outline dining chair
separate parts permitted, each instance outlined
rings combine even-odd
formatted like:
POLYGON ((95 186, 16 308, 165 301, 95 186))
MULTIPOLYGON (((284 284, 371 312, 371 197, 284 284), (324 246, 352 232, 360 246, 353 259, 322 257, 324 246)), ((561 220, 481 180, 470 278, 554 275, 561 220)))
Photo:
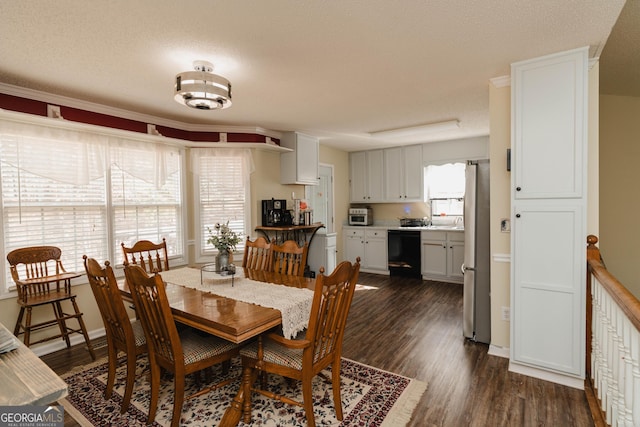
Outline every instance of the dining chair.
POLYGON ((156 271, 160 272, 169 269, 168 255, 165 237, 161 243, 154 243, 148 240, 143 240, 137 241, 132 247, 127 247, 124 242, 121 243, 124 259, 124 264, 135 264, 139 265, 148 273, 152 273, 156 271))
POLYGON ((341 262, 330 275, 326 276, 322 267, 316 282, 308 326, 304 339, 287 339, 276 333, 270 333, 241 349, 240 353, 244 370, 257 370, 258 374, 267 373, 276 374, 302 382, 303 403, 277 395, 261 387, 256 387, 249 381, 244 382, 243 391, 246 400, 244 407, 244 423, 251 423, 251 392, 254 391, 271 398, 303 407, 307 418, 307 425, 311 427, 315 426, 312 393, 312 380, 317 374, 327 379, 321 371, 331 365, 333 397, 337 420, 343 419, 340 392, 340 373, 342 344, 347 318, 360 270, 360 257, 353 265, 348 261, 341 262))
POLYGON ((306 266, 308 251, 308 244, 306 241, 303 246, 299 246, 297 242, 292 240, 286 240, 280 245, 273 243, 271 245, 271 269, 276 273, 286 275, 303 276, 306 266))
MULTIPOLYGON (((171 426, 179 425, 184 400, 185 376, 201 370, 230 360, 238 354, 238 346, 232 342, 187 328, 179 332, 173 317, 161 275, 157 272, 150 276, 139 265, 125 265, 125 274, 147 341, 151 374, 151 392, 148 419, 149 424, 154 421, 157 407, 161 376, 161 367, 174 374, 174 405, 171 426)), ((229 384, 235 378, 230 378, 185 398, 190 398, 229 384)))
POLYGON ((247 268, 253 270, 269 270, 271 267, 270 263, 271 261, 271 245, 263 236, 257 237, 253 242, 247 235, 244 252, 242 266, 243 268, 247 268))
POLYGON ((16 337, 24 333, 24 342, 26 346, 60 338, 65 341, 67 348, 71 347, 69 336, 74 333, 82 334, 92 359, 95 360, 95 355, 83 318, 76 301, 76 295, 71 288, 71 280, 82 275, 78 273, 66 271, 61 261, 61 249, 54 246, 34 246, 15 249, 8 253, 6 257, 10 267, 10 271, 18 292, 17 302, 20 306, 18 317, 13 332, 16 337), (53 308, 54 318, 32 323, 33 308, 48 305, 53 308), (54 326, 58 326, 60 333, 31 342, 31 333, 54 326), (65 312, 62 305, 63 301, 70 301, 74 312, 65 312), (78 328, 71 327, 67 322, 74 319, 78 322, 78 328))
POLYGON ((146 339, 141 323, 137 320, 131 321, 127 312, 112 268, 109 261, 105 261, 104 269, 95 259, 83 255, 85 270, 105 327, 108 355, 108 374, 105 392, 105 398, 110 399, 112 394, 118 362, 118 352, 123 351, 126 355, 127 370, 125 392, 121 406, 121 413, 126 412, 129 406, 135 380, 137 356, 147 353, 146 339))

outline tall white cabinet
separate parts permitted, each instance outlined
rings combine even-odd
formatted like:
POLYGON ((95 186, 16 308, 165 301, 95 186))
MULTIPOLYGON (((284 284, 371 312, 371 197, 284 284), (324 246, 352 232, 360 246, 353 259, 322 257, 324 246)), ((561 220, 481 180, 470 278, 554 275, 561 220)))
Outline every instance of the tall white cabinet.
POLYGON ((558 383, 584 379, 585 343, 586 200, 588 51, 587 47, 512 64, 512 195, 511 336, 511 370, 546 378, 546 371, 558 383))

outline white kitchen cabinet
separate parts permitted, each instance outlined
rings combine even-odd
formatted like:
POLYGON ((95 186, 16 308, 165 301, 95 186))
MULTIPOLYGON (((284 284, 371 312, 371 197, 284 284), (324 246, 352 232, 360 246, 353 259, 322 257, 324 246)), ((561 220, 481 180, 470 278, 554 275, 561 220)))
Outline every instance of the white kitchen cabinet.
POLYGON ((437 231, 423 230, 421 234, 422 277, 426 279, 458 283, 463 283, 463 276, 461 272, 461 267, 464 261, 464 231, 437 231))
POLYGON ((319 179, 318 165, 319 163, 319 142, 318 138, 296 132, 284 132, 280 140, 280 146, 294 150, 280 154, 281 176, 281 184, 289 184, 318 185, 319 179))
POLYGON ((447 232, 447 276, 453 281, 463 283, 464 279, 461 268, 464 262, 464 247, 465 243, 463 231, 457 231, 455 232, 447 232))
POLYGON ((314 234, 314 236, 309 247, 307 262, 311 271, 315 272, 316 276, 320 272, 320 268, 324 267, 326 275, 330 274, 336 268, 336 233, 329 233, 325 234, 321 233, 314 234))
POLYGON ((512 232, 514 238, 512 324, 511 358, 519 363, 578 376, 583 376, 584 354, 584 274, 586 262, 583 255, 586 251, 586 234, 576 232, 583 227, 583 209, 573 203, 557 203, 545 205, 521 202, 515 209, 517 217, 512 232))
POLYGON ((510 369, 519 372, 567 384, 573 381, 576 386, 583 383, 585 367, 586 195, 588 51, 587 47, 512 64, 512 205, 511 322, 510 369))
POLYGON ((388 273, 387 242, 387 232, 386 228, 357 227, 343 227, 344 241, 345 259, 354 262, 359 256, 361 259, 361 270, 364 271, 378 273, 388 273))
POLYGON ((343 227, 343 246, 345 254, 344 259, 354 263, 359 256, 361 259, 361 263, 364 258, 364 229, 361 227, 343 227))
POLYGON ((350 199, 352 203, 361 203, 384 202, 384 180, 383 169, 384 163, 383 150, 370 150, 350 153, 349 157, 350 161, 350 199))
POLYGON ((388 271, 388 247, 387 243, 388 239, 386 229, 365 229, 365 236, 364 259, 362 264, 365 269, 380 271, 388 271))
POLYGON ((422 153, 422 145, 411 146, 392 148, 384 150, 385 201, 390 202, 419 202, 424 200, 424 193, 422 153))

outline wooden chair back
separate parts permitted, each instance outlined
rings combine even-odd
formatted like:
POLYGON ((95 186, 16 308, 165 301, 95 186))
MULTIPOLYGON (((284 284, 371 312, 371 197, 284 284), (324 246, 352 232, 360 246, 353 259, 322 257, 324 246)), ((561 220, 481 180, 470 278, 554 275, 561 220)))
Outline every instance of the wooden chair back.
MULTIPOLYGON (((253 391, 289 404, 303 406, 307 420, 307 426, 314 427, 315 423, 313 403, 312 380, 317 375, 324 376, 322 371, 331 365, 331 378, 335 411, 338 421, 343 419, 340 392, 340 370, 343 338, 348 315, 359 275, 360 257, 353 265, 348 261, 341 262, 330 275, 326 276, 322 267, 316 282, 308 326, 304 339, 287 339, 276 333, 270 333, 264 337, 259 337, 258 341, 243 347, 240 352, 245 370, 254 370, 253 377, 258 375, 255 370, 281 375, 302 381, 303 401, 299 402, 264 389, 267 383, 263 382, 261 387, 253 387, 250 380, 243 383, 243 393, 249 397, 253 391)), ((245 402, 244 423, 250 423, 251 401, 245 402)))
MULTIPOLYGON (((172 314, 162 278, 157 272, 150 277, 139 265, 125 265, 125 276, 143 327, 147 342, 151 375, 151 399, 147 424, 152 424, 155 418, 160 385, 161 367, 173 373, 174 383, 173 401, 174 405, 171 427, 179 427, 184 399, 185 376, 189 374, 217 364, 229 361, 239 353, 237 345, 212 335, 195 333, 191 328, 187 328, 179 333, 172 314)), ((214 385, 208 385, 205 389, 195 393, 186 399, 200 395, 232 382, 230 377, 214 385)))
POLYGON ((172 314, 162 278, 159 274, 148 275, 144 269, 138 265, 130 264, 125 267, 125 276, 139 317, 146 335, 150 358, 161 366, 170 368, 173 372, 175 363, 179 362, 184 365, 183 351, 176 325, 172 314))
POLYGON ((109 261, 105 261, 105 265, 104 269, 95 259, 83 256, 86 274, 92 290, 104 324, 108 342, 111 339, 115 341, 121 349, 125 350, 132 344, 135 349, 135 338, 132 325, 122 297, 120 293, 115 275, 109 261))
MULTIPOLYGON (((312 360, 313 366, 319 363, 322 367, 327 365, 329 360, 334 361, 340 359, 342 351, 342 343, 347 319, 359 275, 360 265, 360 258, 353 265, 348 261, 341 262, 330 275, 326 276, 322 267, 316 281, 316 285, 306 337, 312 343, 303 356, 303 370, 305 359, 312 360)), ((317 366, 312 371, 317 372, 317 366)))
POLYGON ((124 351, 126 355, 127 373, 125 391, 121 406, 121 414, 128 409, 133 390, 136 371, 136 360, 138 355, 146 353, 147 349, 145 336, 138 322, 132 324, 127 313, 123 299, 118 288, 117 280, 109 261, 105 261, 104 269, 95 259, 83 255, 85 270, 105 327, 108 355, 108 373, 105 396, 108 400, 111 396, 116 376, 116 370, 118 363, 118 351, 124 351))
MULTIPOLYGON (((61 249, 54 246, 34 246, 16 249, 8 253, 6 258, 9 263, 11 275, 17 287, 19 301, 26 302, 31 297, 46 294, 51 291, 52 282, 27 285, 19 283, 23 280, 39 278, 61 274, 66 272, 61 261, 61 249)), ((57 292, 63 290, 70 293, 70 286, 60 290, 60 282, 55 282, 57 292)), ((64 286, 68 282, 62 282, 64 286)))
POLYGON ((271 270, 271 245, 265 238, 261 236, 252 241, 247 237, 243 258, 242 267, 253 270, 271 270))
POLYGON ((137 242, 131 247, 126 247, 124 242, 121 243, 124 257, 124 264, 136 264, 142 267, 148 274, 169 270, 168 254, 167 251, 166 240, 164 237, 161 243, 156 244, 148 240, 141 240, 137 242))
POLYGON ((271 259, 272 271, 279 274, 298 276, 303 276, 307 261, 308 247, 308 243, 305 242, 304 246, 299 246, 298 243, 292 240, 286 240, 282 245, 272 244, 271 247, 271 259))

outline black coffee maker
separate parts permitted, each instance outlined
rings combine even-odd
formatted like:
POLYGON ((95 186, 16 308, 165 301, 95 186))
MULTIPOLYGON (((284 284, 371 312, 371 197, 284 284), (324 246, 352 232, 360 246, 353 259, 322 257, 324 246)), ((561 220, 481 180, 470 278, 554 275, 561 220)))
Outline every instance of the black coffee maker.
POLYGON ((262 226, 278 226, 285 225, 286 201, 285 199, 273 199, 268 200, 262 200, 262 226))

